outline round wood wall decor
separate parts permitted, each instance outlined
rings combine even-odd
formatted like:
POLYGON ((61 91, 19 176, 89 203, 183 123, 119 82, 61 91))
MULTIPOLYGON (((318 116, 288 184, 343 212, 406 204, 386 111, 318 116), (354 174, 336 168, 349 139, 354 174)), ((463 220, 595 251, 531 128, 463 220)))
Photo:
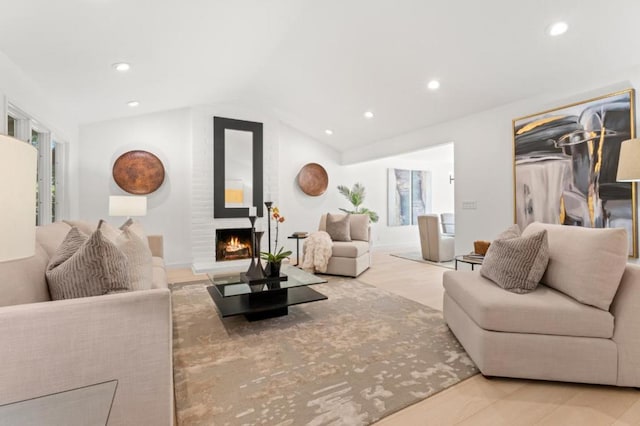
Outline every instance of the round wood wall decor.
POLYGON ((328 186, 328 175, 325 169, 320 165, 316 163, 309 163, 303 166, 298 175, 298 185, 305 194, 312 196, 318 196, 323 194, 326 190, 328 186))
POLYGON ((139 195, 144 195, 149 194, 157 190, 162 184, 164 180, 165 174, 164 166, 158 157, 149 152, 141 150, 133 150, 123 154, 115 161, 112 172, 114 180, 120 188, 129 193, 139 195))

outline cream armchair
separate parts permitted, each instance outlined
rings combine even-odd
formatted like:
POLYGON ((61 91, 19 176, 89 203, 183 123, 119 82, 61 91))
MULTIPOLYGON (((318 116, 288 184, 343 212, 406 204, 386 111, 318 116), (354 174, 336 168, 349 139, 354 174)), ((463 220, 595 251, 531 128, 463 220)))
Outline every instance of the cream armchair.
MULTIPOLYGON (((371 233, 368 215, 360 214, 350 214, 349 217, 351 241, 333 241, 331 258, 329 259, 326 274, 356 277, 370 267, 371 263, 371 233)), ((326 231, 326 220, 327 214, 322 214, 319 226, 319 231, 326 231)), ((344 215, 337 214, 339 217, 344 215)))
POLYGON ((439 215, 433 214, 424 215, 418 216, 418 223, 422 255, 423 259, 436 262, 443 262, 453 260, 455 252, 454 245, 455 241, 454 237, 443 235, 439 215))

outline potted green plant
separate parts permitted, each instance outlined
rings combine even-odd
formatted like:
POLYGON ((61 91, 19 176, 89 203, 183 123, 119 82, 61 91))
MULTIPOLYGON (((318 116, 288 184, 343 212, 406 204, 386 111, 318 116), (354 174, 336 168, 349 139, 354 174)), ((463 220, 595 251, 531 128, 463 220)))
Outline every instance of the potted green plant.
POLYGON ((337 188, 341 194, 345 196, 349 202, 354 206, 354 210, 349 210, 341 208, 338 210, 351 214, 364 214, 368 215, 372 223, 376 223, 379 219, 378 214, 364 207, 360 207, 365 198, 365 188, 363 184, 359 183, 355 183, 351 189, 343 185, 339 185, 337 188))
POLYGON ((274 206, 272 210, 272 217, 276 224, 275 240, 274 249, 274 253, 268 252, 260 252, 261 259, 267 261, 266 272, 267 276, 272 277, 279 277, 281 265, 283 260, 289 257, 293 252, 289 250, 285 251, 284 246, 279 249, 278 248, 279 224, 285 221, 285 217, 280 215, 278 207, 274 206))

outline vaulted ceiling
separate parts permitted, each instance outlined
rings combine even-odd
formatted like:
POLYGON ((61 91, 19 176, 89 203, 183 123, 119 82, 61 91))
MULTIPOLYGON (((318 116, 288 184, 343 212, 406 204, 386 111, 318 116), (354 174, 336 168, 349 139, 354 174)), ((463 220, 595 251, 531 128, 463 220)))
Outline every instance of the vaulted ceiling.
POLYGON ((41 0, 0 0, 0 49, 62 109, 84 123, 206 103, 236 102, 270 110, 284 121, 342 151, 503 104, 616 73, 640 64, 640 39, 637 21, 640 14, 640 0, 614 0, 608 3, 592 0, 488 0, 480 1, 386 0, 41 0), (545 29, 558 19, 569 23, 569 31, 561 37, 549 37, 545 29), (124 61, 133 65, 128 73, 116 73, 111 64, 124 61), (439 91, 429 91, 425 85, 433 78, 442 82, 439 91), (125 103, 135 99, 141 104, 131 109, 125 103), (373 120, 362 117, 367 109, 375 114, 373 120))

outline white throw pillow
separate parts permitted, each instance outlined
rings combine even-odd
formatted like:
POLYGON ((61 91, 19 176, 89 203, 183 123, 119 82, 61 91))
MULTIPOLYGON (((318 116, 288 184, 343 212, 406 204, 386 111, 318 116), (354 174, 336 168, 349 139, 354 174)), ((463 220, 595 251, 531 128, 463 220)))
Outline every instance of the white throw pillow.
POLYGON ((119 230, 105 222, 102 225, 103 234, 121 250, 126 256, 128 262, 131 290, 146 290, 152 288, 153 280, 152 254, 148 246, 132 229, 133 222, 127 221, 119 230))
POLYGON ((581 302, 604 310, 608 310, 618 288, 628 260, 628 243, 626 231, 620 228, 593 229, 574 226, 543 224, 536 222, 526 227, 521 236, 528 236, 547 229, 549 252, 549 262, 541 283, 560 291, 581 302))
POLYGON ((370 219, 368 215, 364 214, 350 214, 350 235, 352 240, 369 241, 369 225, 370 219))

